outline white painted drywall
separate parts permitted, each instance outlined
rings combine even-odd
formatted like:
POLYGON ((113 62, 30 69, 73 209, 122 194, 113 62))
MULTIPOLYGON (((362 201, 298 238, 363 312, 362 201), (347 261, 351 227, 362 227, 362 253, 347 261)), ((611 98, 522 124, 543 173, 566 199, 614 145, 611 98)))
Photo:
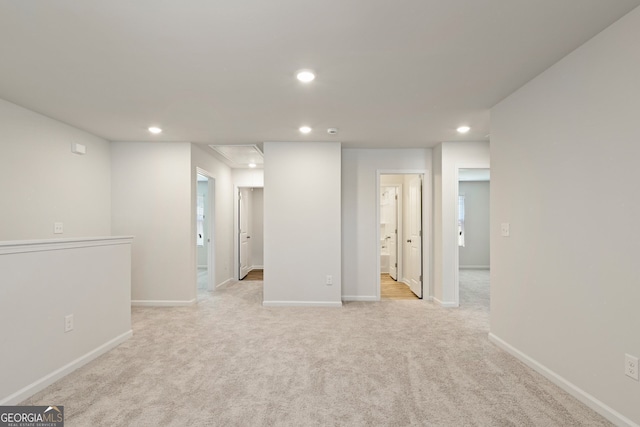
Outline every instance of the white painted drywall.
POLYGON ((490 168, 490 151, 488 142, 445 142, 437 146, 434 150, 434 274, 433 296, 435 301, 445 306, 458 306, 457 286, 458 276, 458 268, 456 261, 458 254, 458 243, 457 206, 458 186, 457 169, 462 168, 490 168))
POLYGON ((112 168, 112 229, 115 234, 135 236, 132 258, 132 300, 134 304, 169 305, 191 304, 195 301, 196 286, 195 243, 195 196, 196 176, 191 174, 191 143, 135 142, 113 142, 111 146, 112 168))
POLYGON ((110 154, 108 141, 0 99, 0 198, 3 202, 0 212, 0 240, 13 240, 111 235, 110 154), (86 146, 86 155, 80 155, 71 153, 71 143, 79 143, 86 146), (63 222, 64 234, 53 234, 54 222, 63 222))
POLYGON ((341 306, 341 148, 339 143, 309 143, 265 142, 264 192, 264 305, 318 305, 341 306), (327 274, 332 276, 333 285, 325 284, 327 274))
POLYGON ((264 214, 263 209, 264 200, 263 193, 263 188, 253 188, 253 191, 250 192, 252 196, 252 232, 251 236, 252 242, 252 253, 251 257, 252 261, 252 266, 255 268, 262 268, 264 263, 264 229, 263 218, 264 214))
MULTIPOLYGON (((560 61, 492 109, 491 154, 491 334, 592 397, 592 405, 602 404, 640 425, 640 384, 623 374, 624 353, 640 356, 640 265, 638 261, 640 234, 640 203, 636 170, 640 153, 640 83, 640 54, 640 9, 636 9, 560 61), (500 225, 504 222, 510 222, 510 237, 500 237, 500 225)), ((618 425, 625 425, 620 418, 612 418, 618 425)))
POLYGON ((490 260, 490 244, 489 233, 490 227, 489 223, 490 217, 489 199, 490 195, 490 185, 489 181, 467 181, 463 182, 459 182, 459 194, 464 194, 465 198, 465 247, 458 247, 459 253, 459 268, 489 268, 490 260))
POLYGON ((256 169, 232 169, 232 176, 233 182, 236 187, 264 187, 264 169, 254 168, 256 169))
POLYGON ((16 404, 120 343, 131 336, 130 280, 131 254, 131 238, 85 238, 81 239, 50 239, 39 241, 1 242, 0 250, 0 324, 4 325, 2 335, 2 350, 0 354, 0 404, 16 404), (66 315, 73 315, 74 327, 72 331, 64 333, 66 315))
MULTIPOLYGON (((379 273, 378 268, 378 247, 377 232, 379 228, 377 221, 377 171, 396 172, 402 170, 422 170, 431 171, 431 149, 343 149, 342 176, 342 261, 343 270, 342 277, 343 288, 342 295, 344 300, 374 300, 378 298, 376 286, 379 273)), ((431 216, 430 203, 428 203, 423 230, 425 237, 424 254, 424 276, 430 277, 431 252, 429 243, 431 216)), ((425 200, 430 201, 431 197, 430 175, 428 172, 425 183, 425 200)), ((426 279, 424 285, 425 295, 429 295, 429 286, 426 279)))
MULTIPOLYGON (((215 222, 212 236, 215 265, 214 270, 215 278, 213 286, 217 286, 233 278, 234 248, 234 200, 232 174, 232 170, 212 154, 208 148, 203 148, 195 144, 191 144, 191 169, 192 197, 194 201, 192 205, 193 212, 191 224, 193 231, 192 257, 195 257, 195 209, 195 183, 198 167, 215 180, 214 202, 215 222)), ((195 260, 192 264, 195 269, 195 260)))

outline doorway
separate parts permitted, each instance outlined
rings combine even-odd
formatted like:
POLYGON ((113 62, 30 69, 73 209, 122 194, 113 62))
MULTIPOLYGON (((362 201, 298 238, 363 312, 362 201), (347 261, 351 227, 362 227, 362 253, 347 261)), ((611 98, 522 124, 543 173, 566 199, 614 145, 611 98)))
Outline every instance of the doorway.
POLYGON ((207 175, 202 171, 198 170, 196 182, 196 266, 197 270, 196 289, 197 293, 201 294, 214 289, 214 245, 212 245, 214 233, 214 198, 215 184, 214 179, 207 175))
POLYGON ((458 173, 458 196, 456 213, 458 222, 457 235, 458 250, 456 262, 458 269, 458 300, 460 306, 480 307, 488 311, 489 307, 489 292, 490 244, 490 224, 489 220, 490 208, 490 170, 486 168, 459 168, 458 173))
POLYGON ((238 280, 263 280, 263 188, 257 187, 238 187, 238 280))
POLYGON ((378 212, 379 223, 378 238, 379 268, 379 298, 384 299, 423 299, 423 188, 424 174, 398 173, 392 174, 383 173, 379 175, 378 186, 379 207, 378 212))

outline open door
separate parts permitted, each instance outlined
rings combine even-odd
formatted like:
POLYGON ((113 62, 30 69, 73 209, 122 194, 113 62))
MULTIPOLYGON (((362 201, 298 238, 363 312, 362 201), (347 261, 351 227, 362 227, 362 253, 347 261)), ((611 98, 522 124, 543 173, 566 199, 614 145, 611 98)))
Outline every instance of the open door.
POLYGON ((409 285, 412 292, 419 298, 423 298, 422 273, 422 175, 413 175, 409 181, 409 223, 407 244, 409 242, 409 285))
POLYGON ((251 268, 251 263, 250 256, 251 252, 250 219, 250 204, 249 189, 245 188, 239 189, 239 207, 238 212, 239 216, 238 220, 239 228, 239 279, 242 280, 249 272, 251 268))

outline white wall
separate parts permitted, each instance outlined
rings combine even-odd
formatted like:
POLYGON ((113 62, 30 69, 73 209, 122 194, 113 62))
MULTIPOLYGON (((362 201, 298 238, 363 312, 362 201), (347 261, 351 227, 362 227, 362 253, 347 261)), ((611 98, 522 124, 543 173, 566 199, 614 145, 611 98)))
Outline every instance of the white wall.
POLYGON ((256 268, 262 268, 264 263, 264 253, 263 249, 264 243, 264 230, 263 219, 264 215, 263 208, 264 201, 263 192, 263 188, 253 188, 252 194, 252 232, 251 236, 252 240, 252 266, 256 268))
MULTIPOLYGON (((344 300, 354 300, 373 301, 378 299, 376 284, 379 278, 378 262, 379 264, 377 232, 379 228, 377 221, 377 171, 423 170, 431 171, 431 149, 344 149, 342 153, 342 281, 343 285, 342 296, 344 300)), ((425 239, 423 255, 425 256, 425 277, 429 277, 430 256, 431 252, 429 243, 431 210, 429 206, 424 217, 427 224, 422 228, 425 239)), ((425 180, 425 199, 431 201, 430 185, 425 180)), ((425 281, 424 286, 425 294, 428 294, 429 284, 425 281)), ((430 172, 425 178, 431 179, 430 172)))
POLYGON ((264 187, 264 169, 254 168, 256 169, 232 169, 232 176, 233 182, 235 187, 264 187))
POLYGON ((3 326, 0 356, 0 405, 15 405, 53 382, 114 347, 131 336, 130 282, 131 238, 50 239, 39 241, 3 242, 0 246, 0 321, 3 326), (64 331, 66 315, 74 315, 74 328, 69 333, 64 331))
POLYGON ((267 142, 263 145, 265 150, 264 190, 264 305, 318 305, 341 306, 341 148, 339 143, 305 143, 267 142), (327 274, 333 277, 333 286, 325 283, 327 274))
POLYGON ((490 222, 490 210, 489 206, 490 190, 490 185, 489 181, 467 181, 459 183, 459 194, 465 196, 465 225, 464 229, 465 239, 465 247, 458 247, 459 253, 459 268, 489 268, 490 258, 490 241, 489 236, 490 222))
POLYGON ((636 173, 640 151, 640 86, 638 77, 640 73, 640 9, 635 9, 492 109, 491 174, 491 332, 495 340, 548 375, 555 374, 555 380, 568 388, 570 384, 593 398, 581 396, 619 425, 640 425, 640 383, 625 376, 623 372, 624 353, 640 356, 640 265, 638 261, 640 234, 640 203, 636 173), (511 223, 511 237, 500 237, 501 222, 511 223))
MULTIPOLYGON (((206 175, 211 176, 215 181, 214 201, 215 223, 212 236, 215 264, 214 271, 215 277, 214 286, 218 286, 233 278, 234 246, 234 200, 232 176, 232 172, 230 168, 210 153, 208 148, 205 149, 195 144, 191 144, 191 172, 192 210, 190 223, 192 228, 192 242, 191 246, 192 252, 191 256, 195 258, 195 220, 196 216, 195 209, 195 201, 197 168, 206 171, 206 175)), ((195 260, 189 263, 195 268, 195 260)))
POLYGON ((111 235, 110 155, 108 142, 85 132, 0 99, 0 199, 4 201, 0 213, 0 240, 12 240, 111 235), (71 153, 71 143, 79 143, 86 146, 87 152, 84 156, 71 153), (53 222, 63 222, 64 234, 53 234, 53 222))
POLYGON ((458 194, 458 168, 490 168, 490 151, 488 142, 446 142, 438 145, 434 151, 434 281, 433 292, 434 300, 444 306, 451 307, 458 307, 458 268, 457 264, 458 250, 457 200, 458 194))
POLYGON ((191 143, 133 142, 117 142, 111 144, 112 166, 112 228, 114 233, 135 236, 132 257, 132 299, 134 304, 169 305, 189 304, 194 302, 196 290, 195 251, 195 205, 192 212, 192 186, 195 194, 195 175, 191 178, 191 143))

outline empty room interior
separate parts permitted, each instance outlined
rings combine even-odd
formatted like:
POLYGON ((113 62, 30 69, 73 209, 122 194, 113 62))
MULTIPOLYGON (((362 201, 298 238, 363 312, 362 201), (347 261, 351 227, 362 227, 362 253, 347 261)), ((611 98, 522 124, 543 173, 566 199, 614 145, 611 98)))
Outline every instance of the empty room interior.
POLYGON ((109 1, 89 4, 70 0, 43 2, 0 0, 0 280, 0 407, 35 406, 63 408, 67 426, 225 425, 304 426, 319 425, 640 426, 640 265, 638 255, 640 204, 634 170, 640 156, 640 0, 470 0, 218 2, 109 1))

